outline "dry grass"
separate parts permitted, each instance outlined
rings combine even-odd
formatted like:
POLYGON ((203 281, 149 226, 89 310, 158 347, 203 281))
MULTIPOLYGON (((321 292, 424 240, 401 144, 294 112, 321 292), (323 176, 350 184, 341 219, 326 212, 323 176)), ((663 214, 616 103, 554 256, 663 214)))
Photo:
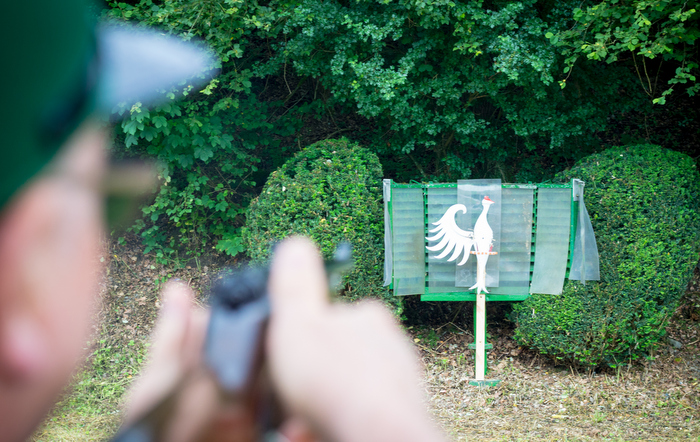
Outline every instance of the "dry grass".
POLYGON ((680 348, 675 348, 670 342, 651 360, 616 370, 580 372, 569 366, 557 366, 534 353, 517 347, 507 331, 494 339, 494 348, 489 355, 490 371, 486 378, 502 380, 497 386, 479 388, 467 384, 473 375, 473 352, 465 345, 473 341, 472 334, 458 329, 427 339, 425 332, 414 331, 426 368, 426 388, 429 398, 429 405, 439 423, 455 441, 477 440, 482 441, 593 441, 700 440, 700 275, 697 271, 688 292, 667 329, 668 334, 680 348))
POLYGON ((438 354, 425 354, 427 390, 432 411, 448 434, 456 441, 473 440, 697 440, 700 433, 700 386, 696 353, 668 354, 644 366, 612 373, 580 373, 546 364, 529 367, 518 359, 510 358, 494 361, 488 378, 500 379, 501 383, 495 387, 475 387, 468 384, 473 368, 457 362, 450 352, 438 354))
POLYGON ((32 441, 51 442, 101 441, 110 440, 119 424, 120 418, 119 414, 104 415, 99 416, 91 415, 85 415, 78 413, 72 413, 68 414, 56 414, 47 419, 42 426, 33 436, 32 441))
MULTIPOLYGON (((700 440, 700 275, 697 271, 685 298, 668 327, 669 336, 682 345, 680 350, 668 345, 652 360, 627 368, 597 372, 578 372, 573 368, 556 366, 531 351, 517 347, 512 338, 512 329, 489 327, 494 348, 489 354, 490 378, 501 379, 499 386, 480 388, 467 384, 473 375, 473 352, 466 347, 474 337, 452 323, 429 329, 410 329, 425 364, 425 384, 431 412, 454 441, 589 441, 700 440)), ((93 343, 96 351, 86 365, 86 372, 77 376, 74 391, 61 402, 33 437, 33 441, 83 441, 108 440, 115 432, 119 423, 117 407, 121 394, 141 364, 140 359, 159 304, 158 290, 164 278, 177 277, 198 289, 206 286, 211 274, 206 267, 170 270, 144 259, 133 249, 120 251, 121 258, 113 259, 105 279, 104 307, 101 330, 93 343)))

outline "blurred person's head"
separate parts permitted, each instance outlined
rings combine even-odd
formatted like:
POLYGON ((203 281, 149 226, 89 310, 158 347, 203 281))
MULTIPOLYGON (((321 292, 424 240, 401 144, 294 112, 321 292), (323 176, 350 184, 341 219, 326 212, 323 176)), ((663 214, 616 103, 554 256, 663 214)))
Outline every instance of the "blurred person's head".
POLYGON ((48 410, 69 379, 86 346, 100 277, 99 248, 103 227, 103 198, 108 132, 94 116, 117 104, 154 99, 156 88, 166 87, 202 71, 207 64, 207 57, 199 51, 153 33, 134 32, 125 27, 95 28, 88 17, 83 0, 39 0, 31 2, 12 2, 4 5, 0 20, 3 68, 0 72, 3 95, 0 114, 0 301, 0 440, 21 440, 27 437, 48 410))

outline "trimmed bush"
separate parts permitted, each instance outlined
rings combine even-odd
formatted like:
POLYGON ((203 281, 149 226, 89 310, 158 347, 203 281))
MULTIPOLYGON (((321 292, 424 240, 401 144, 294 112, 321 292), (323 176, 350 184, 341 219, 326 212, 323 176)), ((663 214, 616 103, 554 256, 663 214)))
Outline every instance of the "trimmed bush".
POLYGON ((562 296, 534 295, 513 309, 518 326, 514 337, 521 344, 536 348, 544 354, 588 366, 608 365, 613 367, 649 355, 665 335, 665 327, 686 288, 699 257, 700 227, 700 177, 691 158, 683 154, 652 145, 636 145, 616 148, 584 158, 573 168, 557 176, 562 182, 578 177, 586 182, 585 196, 599 248, 601 281, 582 284, 576 281, 567 281, 562 296))
POLYGON ((297 234, 309 237, 315 241, 326 259, 330 258, 338 243, 342 241, 349 241, 353 246, 354 268, 346 277, 343 295, 350 299, 370 297, 381 298, 395 307, 399 305, 383 286, 383 231, 382 168, 375 154, 345 139, 321 141, 307 147, 270 175, 260 195, 250 204, 243 236, 249 256, 254 262, 263 263, 269 260, 272 244, 288 236, 297 234))

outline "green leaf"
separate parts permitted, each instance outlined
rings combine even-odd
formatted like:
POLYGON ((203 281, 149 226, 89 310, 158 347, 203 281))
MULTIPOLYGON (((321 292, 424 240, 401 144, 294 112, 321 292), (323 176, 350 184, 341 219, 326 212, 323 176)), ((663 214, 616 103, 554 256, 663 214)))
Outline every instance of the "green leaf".
POLYGON ((207 147, 197 147, 194 151, 194 157, 200 159, 205 162, 209 159, 213 157, 213 153, 211 149, 207 147))
POLYGON ((235 237, 231 237, 226 239, 222 239, 218 241, 215 247, 216 249, 229 255, 233 257, 245 250, 242 239, 239 235, 235 237))
POLYGON ((125 138, 125 147, 128 148, 135 145, 138 145, 138 137, 132 134, 128 134, 125 138))
POLYGON ((130 135, 135 135, 137 128, 138 122, 133 119, 131 119, 121 124, 124 131, 124 132, 130 135))
POLYGON ((151 127, 145 127, 141 132, 140 137, 145 139, 150 142, 153 141, 154 138, 157 134, 155 128, 151 127))
POLYGON ((156 116, 152 118, 153 123, 156 128, 166 127, 167 125, 167 121, 165 117, 161 116, 156 116))

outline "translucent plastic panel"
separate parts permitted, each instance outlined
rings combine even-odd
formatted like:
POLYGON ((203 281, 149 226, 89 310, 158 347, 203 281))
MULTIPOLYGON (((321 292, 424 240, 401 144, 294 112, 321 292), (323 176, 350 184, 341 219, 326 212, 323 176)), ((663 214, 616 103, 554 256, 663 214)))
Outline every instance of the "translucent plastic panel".
POLYGON ((535 260, 530 293, 553 294, 561 294, 565 276, 569 247, 571 212, 571 189, 541 188, 538 192, 535 248, 535 260))
MULTIPOLYGON (((458 180, 457 202, 466 206, 466 226, 459 226, 466 230, 473 230, 478 219, 486 208, 482 203, 486 195, 495 203, 489 206, 486 217, 488 223, 493 233, 493 252, 499 252, 501 247, 501 206, 502 202, 501 191, 501 179, 492 180, 458 180)), ((467 263, 461 266, 455 266, 455 286, 460 287, 472 287, 476 282, 476 255, 472 255, 467 263)), ((496 254, 488 257, 486 268, 486 287, 499 287, 499 267, 500 255, 496 254)))
POLYGON ((575 243, 569 277, 572 280, 583 280, 585 285, 585 280, 599 280, 599 258, 597 245, 591 222, 584 201, 584 182, 575 178, 573 190, 574 197, 578 203, 578 214, 576 230, 575 243))
MULTIPOLYGON (((455 286, 455 261, 448 262, 448 257, 440 259, 436 259, 440 252, 428 252, 428 284, 432 292, 441 292, 445 293, 454 292, 466 292, 467 288, 455 286)), ((426 212, 429 230, 435 227, 432 223, 436 222, 441 219, 449 207, 457 203, 457 188, 439 188, 429 187, 427 191, 426 212)), ((462 213, 458 212, 455 218, 459 227, 465 230, 469 228, 465 217, 462 213)), ((431 246, 436 245, 439 241, 432 241, 427 244, 431 246)), ((430 232, 427 236, 432 236, 430 232)))
POLYGON ((385 179, 383 182, 384 215, 384 252, 385 256, 384 263, 384 286, 387 286, 391 284, 392 272, 392 251, 391 230, 391 226, 389 212, 389 204, 391 196, 391 180, 385 179))
POLYGON ((503 188, 501 194, 502 198, 501 209, 501 241, 499 254, 500 262, 499 282, 501 287, 528 287, 530 283, 530 259, 532 236, 533 206, 533 189, 503 188))
POLYGON ((393 188, 391 197, 392 213, 392 243, 394 294, 398 295, 423 294, 425 290, 425 266, 424 211, 423 192, 421 188, 393 188))

